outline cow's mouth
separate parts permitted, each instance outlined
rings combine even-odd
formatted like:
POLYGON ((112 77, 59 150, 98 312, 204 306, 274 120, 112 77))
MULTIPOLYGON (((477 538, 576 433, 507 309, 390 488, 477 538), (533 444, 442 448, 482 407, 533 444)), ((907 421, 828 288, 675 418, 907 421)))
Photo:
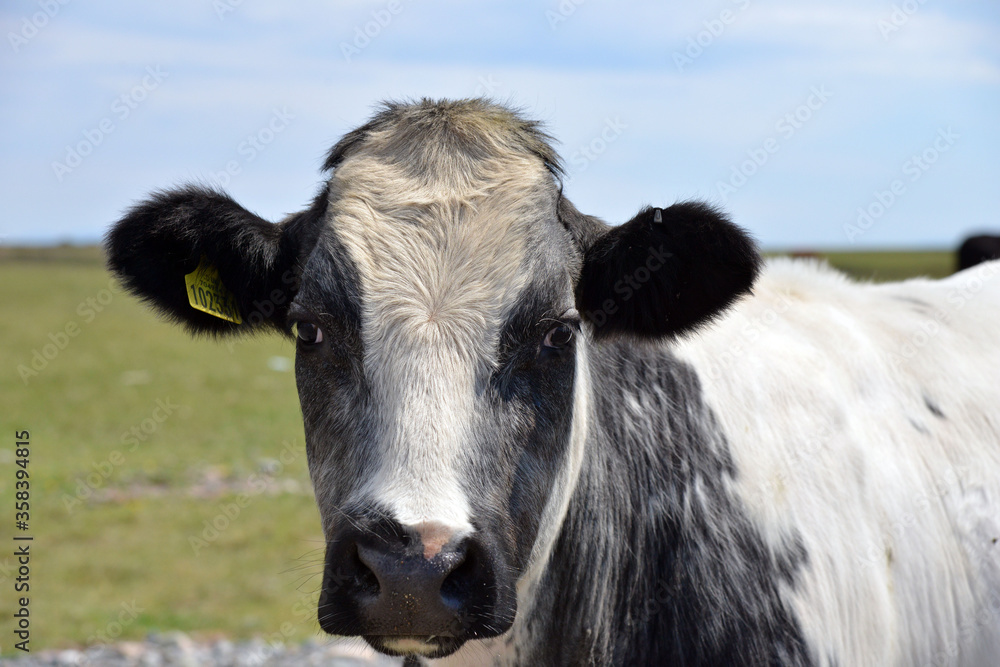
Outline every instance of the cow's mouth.
POLYGON ((364 639, 377 651, 394 656, 408 656, 415 655, 427 658, 440 658, 452 654, 463 645, 465 640, 453 637, 433 636, 364 635, 364 639))

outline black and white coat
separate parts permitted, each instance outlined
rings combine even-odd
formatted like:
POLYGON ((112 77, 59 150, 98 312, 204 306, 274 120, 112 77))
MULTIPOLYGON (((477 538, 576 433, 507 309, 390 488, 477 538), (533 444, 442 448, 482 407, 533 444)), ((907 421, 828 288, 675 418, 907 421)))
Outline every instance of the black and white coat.
POLYGON ((487 101, 390 104, 330 151, 330 179, 308 210, 272 225, 219 193, 193 187, 159 194, 131 210, 108 234, 109 265, 127 287, 197 333, 236 334, 270 326, 297 336, 296 370, 312 478, 328 544, 319 625, 330 633, 362 636, 375 648, 415 663, 558 665, 994 665, 1000 653, 1000 350, 1000 267, 995 261, 943 281, 858 286, 819 264, 774 260, 763 267, 751 240, 716 211, 699 203, 646 210, 614 229, 575 210, 561 192, 557 157, 534 123, 487 101), (204 259, 218 269, 243 318, 239 326, 190 308, 182 278, 204 259))

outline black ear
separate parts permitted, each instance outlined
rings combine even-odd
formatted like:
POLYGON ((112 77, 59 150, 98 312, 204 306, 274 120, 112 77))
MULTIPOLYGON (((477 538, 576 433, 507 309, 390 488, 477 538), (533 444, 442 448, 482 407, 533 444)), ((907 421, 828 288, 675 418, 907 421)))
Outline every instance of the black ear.
POLYGON ((760 268, 761 260, 753 241, 745 231, 730 222, 718 211, 703 203, 688 202, 661 209, 646 208, 625 224, 609 229, 586 250, 581 276, 576 289, 577 308, 593 325, 596 338, 624 335, 654 338, 677 335, 705 323, 721 313, 741 295, 749 292, 760 268))
POLYGON ((184 323, 191 332, 222 334, 246 332, 268 325, 284 330, 286 312, 298 288, 300 258, 312 248, 325 212, 326 198, 322 192, 310 209, 275 225, 248 211, 225 194, 205 188, 193 186, 159 193, 133 208, 111 228, 105 239, 108 267, 129 291, 150 303, 173 320, 184 323), (185 277, 194 274, 195 290, 185 277))

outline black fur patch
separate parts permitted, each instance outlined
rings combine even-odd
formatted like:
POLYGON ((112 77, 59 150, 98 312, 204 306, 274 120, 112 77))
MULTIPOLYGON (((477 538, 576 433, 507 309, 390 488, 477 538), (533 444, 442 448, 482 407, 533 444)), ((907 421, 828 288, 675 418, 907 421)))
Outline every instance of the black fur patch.
POLYGON ((557 204, 557 213, 560 221, 570 234, 576 246, 582 255, 585 250, 593 246, 599 238, 608 232, 610 227, 598 218, 581 213, 568 199, 560 194, 557 204))
POLYGON ((958 270, 964 270, 980 263, 1000 258, 1000 236, 990 235, 971 236, 963 242, 957 252, 957 258, 958 270))
POLYGON ((201 187, 189 187, 158 193, 131 209, 108 233, 105 239, 108 268, 119 278, 126 289, 150 303, 173 320, 183 323, 193 333, 225 334, 251 331, 267 324, 283 331, 288 307, 298 287, 299 265, 313 245, 326 210, 325 187, 310 208, 280 224, 270 223, 244 208, 225 194, 201 187), (184 276, 194 270, 203 256, 217 269, 224 284, 235 296, 243 323, 238 325, 192 308, 187 297, 184 276))
POLYGON ((761 260, 752 238, 714 209, 704 203, 688 202, 661 209, 646 208, 625 224, 612 228, 587 249, 582 273, 576 291, 578 309, 593 325, 596 339, 622 335, 655 338, 677 335, 705 323, 720 314, 741 295, 749 292, 760 268, 761 260))
POLYGON ((726 442, 709 407, 702 400, 699 380, 693 370, 665 352, 641 355, 624 345, 611 344, 594 351, 591 375, 597 404, 582 475, 537 597, 541 601, 528 619, 530 636, 549 638, 527 648, 533 652, 523 664, 566 665, 811 665, 811 657, 798 622, 782 600, 781 587, 793 588, 809 557, 799 539, 790 534, 784 544, 767 544, 727 485, 738 474, 726 442), (622 411, 628 393, 644 408, 642 417, 622 411))

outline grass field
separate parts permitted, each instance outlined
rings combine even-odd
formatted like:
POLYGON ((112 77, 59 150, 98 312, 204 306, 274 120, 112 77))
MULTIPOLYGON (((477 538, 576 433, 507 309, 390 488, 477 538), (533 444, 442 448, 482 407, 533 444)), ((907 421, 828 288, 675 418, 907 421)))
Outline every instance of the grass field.
MULTIPOLYGON (((64 247, 47 249, 0 249, 0 364, 5 376, 0 388, 0 507, 0 591, 0 649, 9 654, 17 567, 10 548, 14 524, 15 431, 30 430, 30 521, 31 549, 30 601, 32 650, 145 636, 148 632, 178 629, 197 635, 260 636, 296 641, 318 633, 313 609, 322 572, 322 539, 309 485, 300 417, 291 366, 292 344, 276 337, 227 343, 191 339, 118 290, 104 270, 97 249, 64 247)), ((830 254, 830 261, 857 276, 882 280, 918 275, 943 276, 951 272, 951 252, 830 254)))
POLYGON ((829 252, 821 254, 831 265, 861 280, 872 280, 878 282, 901 280, 912 277, 923 276, 935 278, 942 278, 955 272, 955 253, 950 251, 934 251, 922 250, 906 252, 878 251, 866 252, 829 252))
POLYGON ((14 525, 14 432, 30 430, 31 629, 33 649, 79 643, 114 632, 125 638, 167 629, 241 636, 270 635, 291 621, 291 640, 314 636, 313 604, 321 570, 321 534, 309 486, 300 416, 290 363, 293 344, 276 337, 225 344, 189 338, 113 287, 96 252, 59 249, 60 260, 0 259, 0 363, 5 375, 0 390, 0 463, 0 540, 4 545, 0 559, 0 645, 9 652, 16 566, 10 547, 14 525), (305 598, 308 615, 292 609, 305 598))

